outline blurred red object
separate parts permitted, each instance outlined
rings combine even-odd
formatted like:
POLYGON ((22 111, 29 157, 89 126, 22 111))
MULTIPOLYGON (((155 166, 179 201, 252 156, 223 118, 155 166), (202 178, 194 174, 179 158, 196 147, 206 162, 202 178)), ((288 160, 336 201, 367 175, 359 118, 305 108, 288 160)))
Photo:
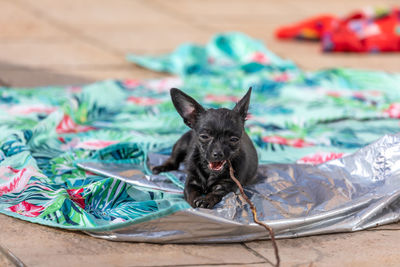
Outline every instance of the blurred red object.
POLYGON ((352 14, 344 18, 339 18, 333 15, 326 14, 313 17, 291 25, 281 27, 276 30, 275 36, 280 39, 320 40, 321 42, 323 51, 332 52, 393 52, 400 51, 400 8, 384 9, 376 9, 368 8, 352 14))

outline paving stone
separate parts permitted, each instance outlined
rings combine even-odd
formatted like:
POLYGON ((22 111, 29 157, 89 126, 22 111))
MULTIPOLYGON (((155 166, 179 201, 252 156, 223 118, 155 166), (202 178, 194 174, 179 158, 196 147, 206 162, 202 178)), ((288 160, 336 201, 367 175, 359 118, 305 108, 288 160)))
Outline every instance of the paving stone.
POLYGON ((322 53, 318 47, 316 51, 309 54, 304 53, 298 50, 296 52, 292 52, 289 58, 293 60, 294 62, 298 62, 300 66, 307 70, 316 70, 329 68, 344 67, 361 69, 372 70, 378 70, 392 72, 400 72, 400 55, 396 54, 387 54, 365 55, 344 54, 342 53, 336 54, 322 53), (312 57, 317 57, 319 58, 318 62, 309 59, 312 57), (386 64, 382 64, 383 61, 386 64))
POLYGON ((146 27, 137 27, 128 32, 125 30, 116 28, 108 31, 101 29, 88 31, 86 34, 94 38, 104 38, 104 42, 111 46, 115 47, 120 51, 127 53, 134 53, 148 55, 154 55, 170 53, 183 43, 191 43, 204 44, 211 39, 215 32, 208 30, 200 30, 188 25, 181 25, 173 27, 167 24, 162 24, 160 25, 150 25, 146 27))
POLYGON ((46 22, 41 20, 30 12, 22 9, 12 1, 0 1, 0 43, 21 41, 30 42, 66 41, 69 35, 61 31, 46 22))
POLYGON ((1 63, 0 66, 0 78, 1 82, 8 86, 19 87, 32 87, 54 85, 73 85, 86 84, 94 81, 95 80, 88 77, 85 77, 80 73, 71 74, 61 70, 59 71, 55 71, 50 69, 40 68, 32 68, 6 69, 1 69, 1 63))
POLYGON ((398 6, 398 1, 394 0, 354 0, 345 2, 343 1, 335 1, 328 4, 324 1, 303 0, 301 1, 291 1, 292 6, 296 7, 299 13, 300 13, 305 17, 309 16, 313 16, 324 13, 333 14, 339 16, 345 16, 354 11, 358 10, 362 8, 373 7, 390 7, 396 5, 398 6))
POLYGON ((77 30, 93 30, 101 28, 107 30, 117 27, 131 31, 133 26, 138 25, 142 27, 164 24, 179 25, 179 22, 164 11, 147 3, 153 1, 129 0, 116 0, 112 1, 104 0, 87 0, 83 1, 79 0, 60 1, 44 0, 37 1, 35 0, 23 0, 26 4, 26 9, 36 10, 46 14, 44 19, 51 19, 67 25, 78 27, 77 30))
POLYGON ((118 0, 115 2, 90 0, 83 2, 77 0, 64 2, 61 4, 53 1, 41 0, 45 5, 36 3, 38 1, 30 1, 29 4, 35 10, 39 10, 45 14, 45 20, 56 20, 61 28, 68 28, 69 30, 78 32, 95 40, 100 40, 109 47, 113 47, 122 53, 132 52, 147 53, 169 52, 174 49, 180 44, 184 42, 199 42, 203 43, 209 39, 214 32, 205 32, 190 25, 190 22, 182 21, 173 14, 169 13, 152 1, 128 1, 118 0), (115 14, 118 14, 118 19, 115 18, 115 14), (91 12, 86 12, 89 8, 91 12))
POLYGON ((104 68, 93 68, 93 67, 77 69, 73 68, 72 69, 60 67, 54 68, 31 68, 1 69, 1 62, 0 64, 0 80, 10 86, 17 87, 32 87, 58 85, 81 85, 103 80, 112 79, 149 79, 166 77, 170 75, 163 73, 158 73, 150 71, 128 64, 124 67, 108 68, 106 66, 104 68))
MULTIPOLYGON (((398 240, 400 237, 400 231, 393 231, 384 230, 380 231, 365 231, 350 233, 323 235, 292 239, 278 240, 278 245, 283 266, 317 266, 372 266, 398 266, 400 259, 400 255, 398 252, 398 240)), ((273 249, 270 241, 258 241, 245 244, 259 253, 272 262, 274 259, 273 249)))
POLYGON ((14 267, 15 265, 4 255, 0 254, 0 266, 7 267, 14 267))
POLYGON ((0 214, 0 227, 2 231, 0 238, 0 243, 6 246, 28 266, 149 266, 170 265, 223 264, 258 263, 263 262, 262 258, 256 256, 240 244, 202 245, 163 245, 121 242, 115 242, 94 238, 80 232, 69 231, 47 227, 23 221, 0 214))
POLYGON ((264 262, 265 263, 261 263, 243 264, 233 264, 209 265, 201 265, 201 267, 214 267, 218 266, 223 267, 236 267, 240 266, 247 267, 266 267, 273 266, 269 264, 264 262))
POLYGON ((389 224, 380 226, 378 227, 367 229, 367 231, 388 231, 392 230, 397 231, 395 230, 400 230, 400 223, 392 223, 394 224, 389 224))
POLYGON ((202 17, 219 17, 222 21, 225 17, 228 20, 234 16, 245 16, 246 18, 251 20, 258 17, 265 17, 269 15, 275 16, 278 15, 285 15, 285 11, 292 6, 293 1, 281 0, 282 5, 277 5, 267 1, 252 1, 230 0, 217 0, 195 1, 178 0, 168 1, 156 0, 155 2, 161 6, 166 6, 181 13, 184 13, 191 16, 202 17))
POLYGON ((103 64, 121 64, 125 63, 125 59, 121 56, 121 57, 114 56, 95 46, 79 41, 69 41, 62 43, 53 43, 49 42, 41 43, 34 43, 14 42, 0 43, 0 62, 4 62, 33 67, 34 66, 40 66, 40 67, 56 65, 63 66, 61 65, 78 66, 84 64, 90 64, 94 65, 103 64))
POLYGON ((398 0, 354 0, 349 2, 337 1, 326 3, 326 1, 302 0, 281 0, 275 3, 268 1, 252 1, 230 0, 214 0, 198 1, 176 0, 170 1, 156 0, 156 2, 170 7, 178 11, 194 16, 211 16, 224 20, 228 20, 235 18, 246 17, 242 22, 264 17, 267 21, 271 16, 274 20, 276 16, 281 16, 290 22, 290 20, 295 21, 299 18, 306 18, 306 16, 312 16, 324 13, 329 13, 338 15, 345 15, 354 10, 370 6, 377 6, 381 7, 398 5, 398 0))
POLYGON ((0 266, 5 267, 14 267, 15 265, 5 254, 0 251, 0 266))

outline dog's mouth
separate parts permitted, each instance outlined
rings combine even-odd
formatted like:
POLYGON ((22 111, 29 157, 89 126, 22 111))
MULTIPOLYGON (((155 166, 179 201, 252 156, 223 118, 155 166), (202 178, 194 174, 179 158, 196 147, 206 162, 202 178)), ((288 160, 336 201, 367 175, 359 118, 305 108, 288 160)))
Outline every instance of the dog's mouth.
POLYGON ((222 160, 224 161, 213 162, 209 162, 209 166, 208 164, 209 169, 213 170, 214 171, 218 171, 222 170, 222 169, 226 163, 226 160, 222 160))

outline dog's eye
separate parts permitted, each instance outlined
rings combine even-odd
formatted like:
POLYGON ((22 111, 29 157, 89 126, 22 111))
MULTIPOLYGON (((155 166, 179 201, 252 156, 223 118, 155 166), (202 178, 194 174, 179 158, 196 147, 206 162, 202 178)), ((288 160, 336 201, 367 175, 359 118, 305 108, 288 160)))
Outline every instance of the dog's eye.
POLYGON ((208 135, 204 134, 200 134, 200 136, 199 136, 202 141, 206 141, 211 137, 208 135))
POLYGON ((230 142, 235 143, 239 141, 239 138, 237 137, 231 137, 230 140, 230 142))

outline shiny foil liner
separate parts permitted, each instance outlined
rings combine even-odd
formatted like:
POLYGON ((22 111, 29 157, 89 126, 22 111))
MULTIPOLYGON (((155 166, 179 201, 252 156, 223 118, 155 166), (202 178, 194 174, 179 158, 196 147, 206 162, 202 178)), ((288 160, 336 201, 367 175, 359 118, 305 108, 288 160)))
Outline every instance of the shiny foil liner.
MULTIPOLYGON (((350 155, 318 165, 294 164, 282 164, 260 165, 258 179, 255 184, 245 187, 245 191, 257 208, 259 218, 273 228, 277 238, 289 238, 329 233, 357 231, 398 221, 400 216, 400 135, 384 135, 386 136, 350 155)), ((90 235, 108 240, 162 243, 198 243, 239 242, 264 239, 269 238, 265 229, 253 222, 250 209, 238 192, 231 192, 213 209, 187 209, 153 220, 106 232, 86 232, 90 235)), ((146 176, 142 172, 135 175, 120 175, 133 166, 110 166, 93 163, 89 166, 81 167, 140 186, 179 193, 183 190, 163 176, 155 175, 146 176)), ((163 160, 161 156, 153 154, 149 158, 150 164, 156 164, 163 160)), ((184 172, 175 172, 176 176, 184 181, 184 172)))

